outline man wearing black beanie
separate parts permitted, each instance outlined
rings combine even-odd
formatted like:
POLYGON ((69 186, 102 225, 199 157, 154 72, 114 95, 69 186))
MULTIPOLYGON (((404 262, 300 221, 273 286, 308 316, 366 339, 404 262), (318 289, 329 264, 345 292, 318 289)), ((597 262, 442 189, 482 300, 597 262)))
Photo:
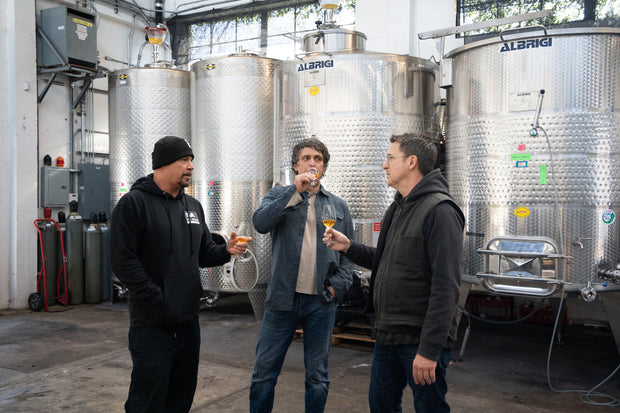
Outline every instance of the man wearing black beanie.
POLYGON ((111 262, 112 270, 129 291, 129 310, 130 316, 129 345, 133 366, 128 397, 124 407, 127 412, 188 412, 192 404, 197 382, 200 342, 199 319, 199 300, 202 294, 199 267, 217 266, 229 262, 231 255, 244 253, 248 243, 239 243, 234 231, 226 245, 216 245, 212 240, 201 205, 196 199, 184 193, 184 188, 188 186, 193 169, 193 151, 187 140, 167 135, 156 142, 152 154, 153 173, 136 181, 129 192, 120 199, 112 214, 110 229, 111 262))

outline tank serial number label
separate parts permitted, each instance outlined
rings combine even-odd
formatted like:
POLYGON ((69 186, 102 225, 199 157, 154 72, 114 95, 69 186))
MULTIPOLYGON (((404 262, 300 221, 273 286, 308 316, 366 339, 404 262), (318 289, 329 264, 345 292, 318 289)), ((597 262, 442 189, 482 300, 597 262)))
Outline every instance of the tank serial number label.
POLYGON ((504 42, 499 51, 502 52, 506 52, 526 49, 548 47, 552 46, 552 37, 546 37, 548 38, 523 40, 508 42, 504 42))

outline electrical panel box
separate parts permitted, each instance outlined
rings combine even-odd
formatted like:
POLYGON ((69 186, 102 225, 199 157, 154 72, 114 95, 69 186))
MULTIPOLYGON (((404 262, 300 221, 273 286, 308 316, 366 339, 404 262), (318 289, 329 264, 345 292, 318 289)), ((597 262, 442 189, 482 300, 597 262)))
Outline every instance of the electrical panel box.
POLYGON ((40 29, 53 45, 64 61, 60 59, 42 36, 38 36, 39 66, 52 67, 68 65, 75 66, 91 70, 97 72, 97 34, 95 16, 80 10, 73 9, 63 5, 47 9, 41 10, 40 29))
POLYGON ((100 212, 104 212, 107 218, 110 218, 111 193, 110 188, 110 169, 109 165, 84 164, 78 164, 79 171, 78 180, 78 213, 85 219, 89 219, 91 213, 99 214, 100 212))
POLYGON ((69 169, 59 167, 43 166, 41 172, 41 205, 44 207, 67 207, 69 200, 69 195, 70 173, 69 169))

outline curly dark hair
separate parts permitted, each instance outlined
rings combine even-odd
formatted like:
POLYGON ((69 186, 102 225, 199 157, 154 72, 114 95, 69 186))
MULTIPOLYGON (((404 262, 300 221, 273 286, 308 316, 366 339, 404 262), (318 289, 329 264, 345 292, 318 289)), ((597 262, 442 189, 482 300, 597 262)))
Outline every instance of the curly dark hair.
POLYGON ((324 173, 327 168, 329 162, 330 156, 329 152, 325 144, 316 138, 307 138, 300 141, 294 146, 291 157, 291 167, 296 175, 295 167, 299 161, 299 156, 303 149, 308 147, 316 150, 322 154, 323 158, 324 173))

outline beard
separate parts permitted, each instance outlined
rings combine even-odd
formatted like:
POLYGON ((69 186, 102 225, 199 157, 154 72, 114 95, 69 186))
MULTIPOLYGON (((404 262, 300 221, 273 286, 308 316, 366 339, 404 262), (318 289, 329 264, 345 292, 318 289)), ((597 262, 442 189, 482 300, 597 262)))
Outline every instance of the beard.
POLYGON ((191 174, 185 174, 183 175, 182 175, 178 183, 179 186, 184 188, 189 186, 189 183, 191 178, 191 174), (185 180, 185 178, 186 177, 189 179, 185 180))

